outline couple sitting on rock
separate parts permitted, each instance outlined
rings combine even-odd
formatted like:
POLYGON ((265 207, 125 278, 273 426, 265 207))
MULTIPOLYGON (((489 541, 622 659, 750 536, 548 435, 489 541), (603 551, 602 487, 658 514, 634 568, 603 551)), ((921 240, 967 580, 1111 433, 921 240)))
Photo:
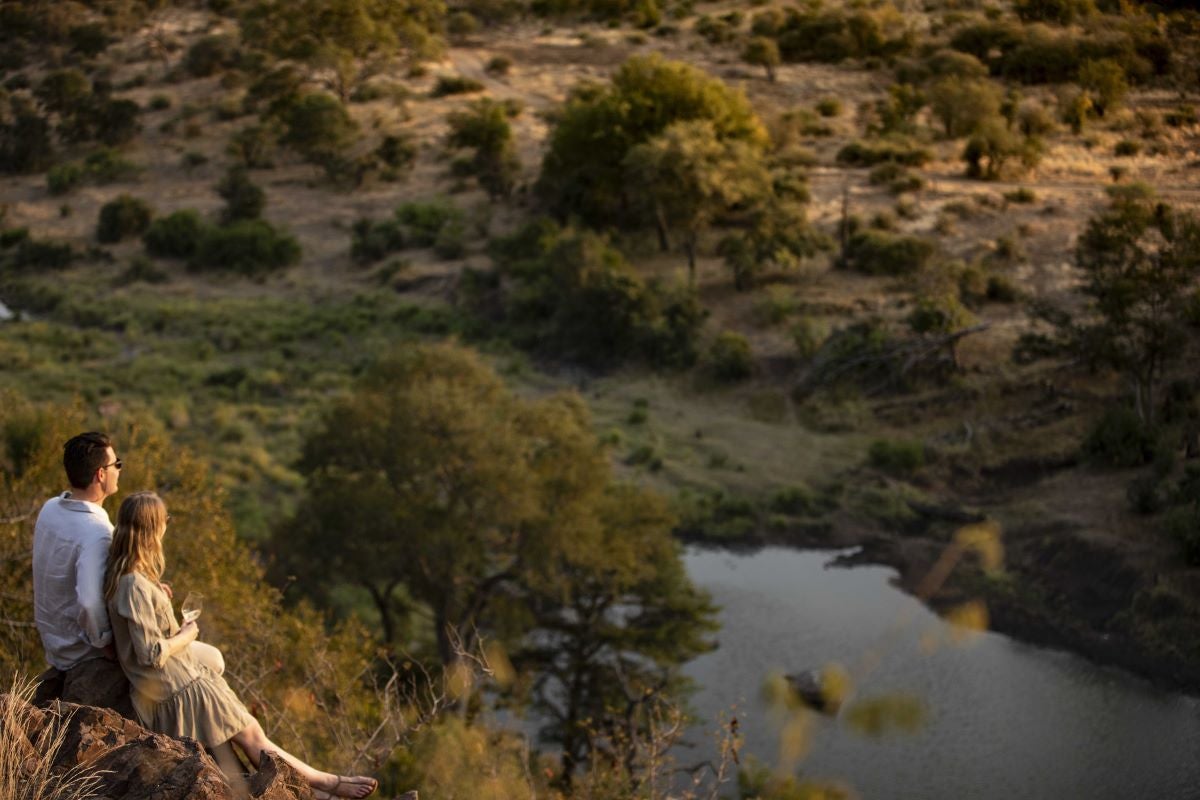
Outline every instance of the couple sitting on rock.
POLYGON ((52 668, 43 676, 42 697, 54 691, 65 700, 93 705, 110 705, 128 715, 131 709, 142 724, 155 732, 194 739, 213 751, 223 765, 238 764, 230 745, 236 744, 257 769, 263 750, 279 756, 299 771, 319 797, 363 798, 378 788, 376 780, 363 776, 345 777, 317 770, 274 744, 223 679, 224 661, 219 650, 199 641, 196 620, 179 625, 172 607, 170 587, 160 581, 165 567, 162 543, 170 519, 163 501, 151 491, 128 496, 120 506, 115 531, 101 503, 117 491, 122 465, 108 437, 99 433, 82 433, 64 445, 64 465, 72 490, 45 502, 35 525, 33 556, 35 621, 52 668), (127 677, 132 708, 121 696, 126 684, 120 673, 127 677), (108 699, 95 696, 97 691, 109 693, 108 699))

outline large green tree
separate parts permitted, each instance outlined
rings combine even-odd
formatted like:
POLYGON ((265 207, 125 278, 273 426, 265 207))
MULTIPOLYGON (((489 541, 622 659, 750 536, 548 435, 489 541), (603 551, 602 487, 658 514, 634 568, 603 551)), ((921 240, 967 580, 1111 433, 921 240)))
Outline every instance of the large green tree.
POLYGON ((674 123, 707 120, 719 142, 740 141, 753 148, 763 149, 768 135, 744 95, 692 66, 653 55, 632 57, 619 68, 609 84, 586 83, 577 87, 557 114, 537 188, 546 207, 562 218, 577 216, 591 225, 634 224, 636 201, 627 182, 624 162, 630 150, 662 133, 674 123))

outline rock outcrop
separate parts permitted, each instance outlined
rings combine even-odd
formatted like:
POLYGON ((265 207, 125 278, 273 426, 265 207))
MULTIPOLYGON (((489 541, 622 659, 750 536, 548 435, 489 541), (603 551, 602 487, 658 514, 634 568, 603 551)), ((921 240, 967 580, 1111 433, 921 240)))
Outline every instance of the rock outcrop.
POLYGON ((310 800, 314 797, 308 785, 290 765, 263 752, 259 770, 240 781, 230 782, 207 751, 195 740, 174 738, 152 732, 112 710, 54 700, 41 709, 10 695, 4 695, 0 702, 23 704, 24 736, 28 741, 27 755, 48 756, 36 753, 46 727, 51 725, 52 739, 62 736, 51 771, 58 775, 80 765, 100 774, 95 797, 129 800, 235 800, 249 796, 258 800, 310 800))

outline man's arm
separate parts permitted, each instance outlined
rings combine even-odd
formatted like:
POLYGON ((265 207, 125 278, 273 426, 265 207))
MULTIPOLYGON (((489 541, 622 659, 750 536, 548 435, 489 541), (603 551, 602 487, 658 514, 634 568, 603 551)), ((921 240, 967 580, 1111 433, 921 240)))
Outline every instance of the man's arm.
POLYGON ((76 583, 77 601, 80 609, 78 621, 88 642, 95 648, 104 648, 112 644, 112 635, 103 592, 103 585, 111 541, 109 537, 98 536, 81 549, 76 566, 76 583))

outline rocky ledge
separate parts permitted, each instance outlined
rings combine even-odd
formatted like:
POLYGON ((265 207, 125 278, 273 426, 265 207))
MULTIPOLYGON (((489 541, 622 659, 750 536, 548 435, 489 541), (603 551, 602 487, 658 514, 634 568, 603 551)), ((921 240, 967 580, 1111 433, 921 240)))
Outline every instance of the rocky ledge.
POLYGON ((49 769, 50 775, 62 775, 80 767, 97 776, 98 782, 91 797, 129 800, 238 800, 249 797, 261 800, 313 800, 311 789, 290 765, 264 752, 259 770, 232 785, 205 749, 195 740, 174 738, 152 732, 112 710, 54 700, 43 707, 34 706, 13 695, 0 695, 0 706, 6 706, 5 720, 19 720, 25 730, 5 732, 6 742, 22 752, 19 769, 32 776, 39 773, 38 765, 52 754, 42 752, 46 742, 61 740, 49 769), (19 709, 7 708, 8 704, 19 704, 19 709))

